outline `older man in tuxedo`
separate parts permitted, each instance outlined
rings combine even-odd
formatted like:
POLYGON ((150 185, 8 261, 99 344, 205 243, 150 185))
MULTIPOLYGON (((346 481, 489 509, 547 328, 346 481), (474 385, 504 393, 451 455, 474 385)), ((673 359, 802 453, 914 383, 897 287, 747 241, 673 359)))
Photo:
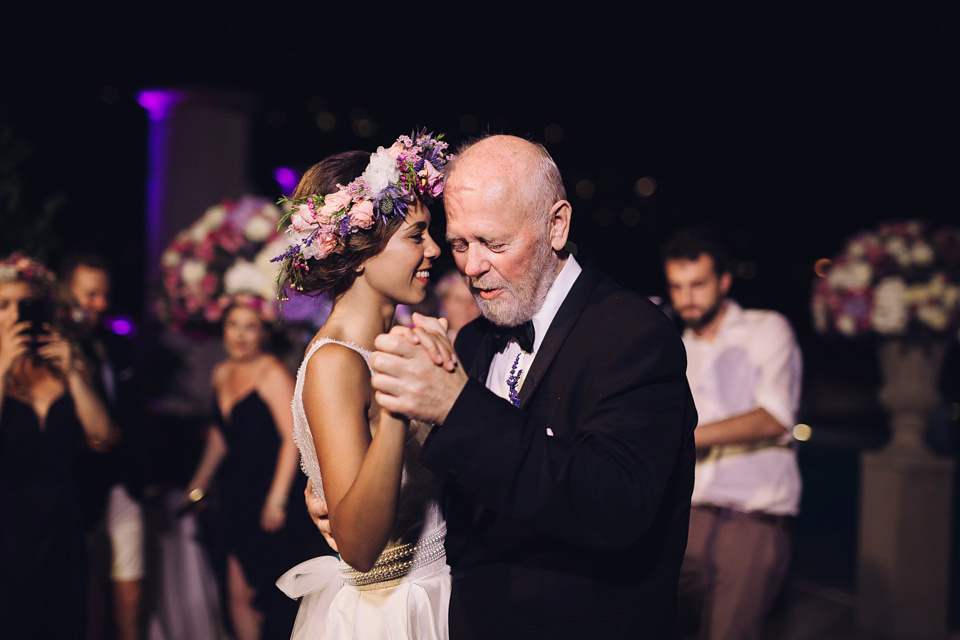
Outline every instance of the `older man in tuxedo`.
POLYGON ((457 367, 438 367, 431 355, 446 348, 441 324, 432 319, 419 318, 415 345, 401 327, 378 338, 371 362, 378 401, 385 408, 435 425, 423 448, 423 463, 446 480, 447 554, 453 577, 450 617, 451 638, 670 638, 675 636, 677 580, 686 542, 695 457, 693 435, 697 417, 685 375, 685 354, 679 334, 657 306, 613 283, 590 265, 582 266, 565 251, 572 212, 556 165, 543 147, 512 136, 491 136, 466 146, 448 168, 445 196, 448 242, 483 315, 460 331, 456 341, 457 367))

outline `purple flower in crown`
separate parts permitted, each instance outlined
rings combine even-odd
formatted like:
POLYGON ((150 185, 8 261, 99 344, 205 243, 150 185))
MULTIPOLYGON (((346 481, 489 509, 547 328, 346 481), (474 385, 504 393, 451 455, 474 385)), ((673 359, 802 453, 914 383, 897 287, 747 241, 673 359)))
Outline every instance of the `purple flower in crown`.
POLYGON ((273 260, 283 262, 284 267, 278 280, 281 298, 288 282, 299 290, 302 273, 309 270, 306 259, 323 259, 339 246, 340 240, 357 231, 370 228, 378 218, 384 222, 396 216, 406 217, 409 205, 418 197, 428 199, 441 196, 443 188, 442 170, 449 158, 445 151, 448 145, 441 141, 442 136, 424 132, 415 133, 411 136, 402 135, 388 148, 380 147, 372 154, 368 165, 361 176, 332 194, 324 195, 314 194, 299 200, 280 199, 291 204, 291 208, 278 227, 289 219, 291 223, 286 230, 289 248, 273 260))

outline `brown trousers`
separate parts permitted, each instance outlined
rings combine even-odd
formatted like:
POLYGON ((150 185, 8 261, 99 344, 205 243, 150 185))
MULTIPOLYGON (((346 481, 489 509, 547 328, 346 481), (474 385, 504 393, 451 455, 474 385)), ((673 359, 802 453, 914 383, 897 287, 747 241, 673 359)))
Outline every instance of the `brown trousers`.
POLYGON ((708 509, 695 506, 691 511, 689 538, 681 571, 679 591, 681 627, 687 628, 690 616, 695 617, 699 608, 699 640, 760 640, 763 623, 784 582, 790 555, 790 534, 786 528, 742 513, 716 513, 708 509))

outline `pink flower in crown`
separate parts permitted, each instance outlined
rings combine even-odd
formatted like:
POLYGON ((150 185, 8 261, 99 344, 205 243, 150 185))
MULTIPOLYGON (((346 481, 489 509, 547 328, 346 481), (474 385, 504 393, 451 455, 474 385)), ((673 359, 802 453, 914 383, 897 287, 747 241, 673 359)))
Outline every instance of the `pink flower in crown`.
POLYGON ((325 227, 320 230, 309 244, 306 244, 301 247, 301 254, 306 258, 322 259, 336 248, 338 240, 336 234, 330 229, 325 227))
POLYGON ((374 221, 374 212, 373 203, 368 200, 363 200, 350 209, 350 219, 352 226, 365 229, 370 228, 374 221))
POLYGON ((290 218, 291 226, 298 232, 314 229, 319 225, 314 214, 310 209, 308 203, 303 203, 293 212, 290 218))
POLYGON ((401 135, 386 152, 395 159, 399 158, 402 155, 409 155, 410 148, 413 147, 413 142, 409 136, 401 135))
POLYGON ((325 197, 323 205, 317 213, 317 219, 320 224, 329 224, 333 221, 333 216, 350 205, 352 201, 352 197, 348 189, 341 187, 338 191, 325 197))
POLYGON ((443 174, 439 171, 428 161, 424 159, 424 167, 419 174, 426 179, 427 192, 432 197, 437 197, 442 193, 444 181, 443 174))

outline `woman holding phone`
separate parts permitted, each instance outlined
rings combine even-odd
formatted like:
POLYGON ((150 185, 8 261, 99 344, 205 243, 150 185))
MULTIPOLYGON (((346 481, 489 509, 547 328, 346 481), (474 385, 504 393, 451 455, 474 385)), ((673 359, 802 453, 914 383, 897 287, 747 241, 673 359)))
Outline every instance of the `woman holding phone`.
POLYGON ((81 360, 75 358, 71 345, 57 334, 52 317, 36 317, 36 310, 52 309, 54 277, 44 266, 18 253, 0 260, 0 626, 5 637, 80 638, 84 635, 85 584, 83 525, 74 468, 79 446, 99 446, 109 438, 110 424, 107 410, 99 399, 81 360))

